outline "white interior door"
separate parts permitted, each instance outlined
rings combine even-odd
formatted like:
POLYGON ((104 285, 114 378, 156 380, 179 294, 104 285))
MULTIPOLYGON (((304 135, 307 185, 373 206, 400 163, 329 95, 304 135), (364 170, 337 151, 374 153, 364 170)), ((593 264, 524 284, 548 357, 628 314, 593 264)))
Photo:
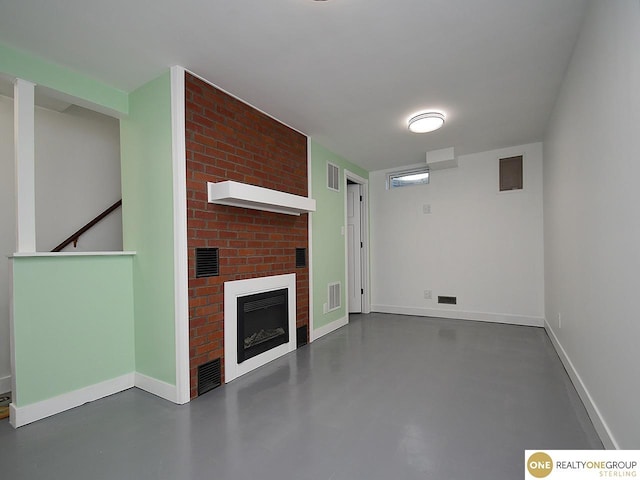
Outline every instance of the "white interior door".
POLYGON ((359 184, 347 184, 347 218, 348 272, 348 309, 349 313, 362 313, 362 279, 361 250, 362 246, 361 231, 361 193, 359 184))

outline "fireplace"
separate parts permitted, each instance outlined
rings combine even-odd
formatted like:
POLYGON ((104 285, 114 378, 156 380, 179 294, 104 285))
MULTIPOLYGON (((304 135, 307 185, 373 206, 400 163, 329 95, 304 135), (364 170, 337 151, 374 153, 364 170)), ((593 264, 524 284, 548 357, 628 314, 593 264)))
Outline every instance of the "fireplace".
POLYGON ((248 372, 296 349, 296 335, 294 335, 296 322, 296 274, 291 274, 280 275, 224 282, 224 351, 225 381, 228 382, 248 372))
POLYGON ((251 295, 237 297, 237 360, 239 364, 246 360, 285 343, 289 342, 288 315, 288 289, 285 288, 251 295))

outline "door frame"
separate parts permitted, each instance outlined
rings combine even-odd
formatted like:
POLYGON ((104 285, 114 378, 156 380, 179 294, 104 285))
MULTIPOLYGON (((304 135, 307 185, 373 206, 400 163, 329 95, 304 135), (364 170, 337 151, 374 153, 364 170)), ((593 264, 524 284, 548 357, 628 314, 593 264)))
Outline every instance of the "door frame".
MULTIPOLYGON (((361 207, 361 236, 363 244, 361 255, 361 284, 364 291, 362 298, 362 314, 370 313, 371 309, 370 284, 370 254, 369 245, 370 241, 369 230, 369 210, 368 187, 368 180, 344 168, 343 190, 344 194, 344 248, 345 276, 344 280, 345 290, 345 303, 347 303, 349 297, 348 284, 349 273, 348 268, 349 263, 348 240, 346 233, 347 219, 347 185, 349 180, 360 185, 362 198, 361 207)), ((349 318, 348 305, 345 305, 346 315, 349 318)))

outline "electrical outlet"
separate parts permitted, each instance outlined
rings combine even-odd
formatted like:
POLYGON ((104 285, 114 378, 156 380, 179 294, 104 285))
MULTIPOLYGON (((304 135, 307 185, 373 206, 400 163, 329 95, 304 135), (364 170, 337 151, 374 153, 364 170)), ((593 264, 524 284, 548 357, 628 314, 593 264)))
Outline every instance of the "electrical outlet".
POLYGON ((431 205, 429 204, 423 204, 423 213, 426 214, 431 214, 431 205))
POLYGON ((325 303, 323 305, 323 312, 325 315, 328 311, 328 305, 329 304, 325 303))
POLYGON ((557 315, 558 323, 558 328, 561 329, 562 327, 562 316, 560 312, 559 311, 557 315))
POLYGON ((432 299, 432 291, 430 290, 424 290, 424 299, 428 299, 428 300, 432 299))

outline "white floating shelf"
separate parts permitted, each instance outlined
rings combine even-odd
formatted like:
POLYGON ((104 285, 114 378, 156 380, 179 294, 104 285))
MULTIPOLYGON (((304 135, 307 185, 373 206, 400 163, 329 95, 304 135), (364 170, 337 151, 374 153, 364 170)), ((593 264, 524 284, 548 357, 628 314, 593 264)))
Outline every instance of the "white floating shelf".
POLYGON ((208 190, 208 203, 255 209, 265 211, 294 215, 316 211, 316 203, 314 199, 256 186, 233 181, 214 182, 207 182, 208 190))

